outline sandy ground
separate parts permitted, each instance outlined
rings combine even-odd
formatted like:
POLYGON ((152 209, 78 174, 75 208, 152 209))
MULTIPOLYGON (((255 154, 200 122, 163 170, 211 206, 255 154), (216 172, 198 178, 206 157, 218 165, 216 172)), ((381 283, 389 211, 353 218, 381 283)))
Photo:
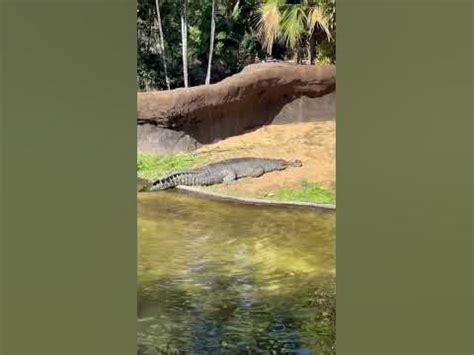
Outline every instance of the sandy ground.
POLYGON ((292 168, 282 171, 269 173, 259 178, 253 178, 243 179, 231 185, 219 185, 203 188, 222 193, 239 196, 253 196, 263 193, 267 193, 282 188, 298 187, 302 181, 318 182, 323 186, 328 187, 335 182, 335 121, 324 121, 322 122, 313 122, 266 126, 252 132, 226 139, 214 144, 203 147, 197 151, 198 159, 204 161, 216 161, 229 158, 242 157, 259 157, 289 159, 300 159, 303 163, 303 167, 297 168, 292 168))

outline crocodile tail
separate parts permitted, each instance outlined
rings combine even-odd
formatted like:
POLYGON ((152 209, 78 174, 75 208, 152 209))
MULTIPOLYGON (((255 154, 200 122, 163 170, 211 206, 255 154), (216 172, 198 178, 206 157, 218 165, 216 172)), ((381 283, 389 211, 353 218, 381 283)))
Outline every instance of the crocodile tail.
POLYGON ((166 176, 153 181, 153 182, 148 189, 150 191, 154 191, 163 190, 175 187, 179 185, 189 185, 191 180, 193 179, 189 179, 197 173, 187 171, 189 172, 176 172, 166 176))

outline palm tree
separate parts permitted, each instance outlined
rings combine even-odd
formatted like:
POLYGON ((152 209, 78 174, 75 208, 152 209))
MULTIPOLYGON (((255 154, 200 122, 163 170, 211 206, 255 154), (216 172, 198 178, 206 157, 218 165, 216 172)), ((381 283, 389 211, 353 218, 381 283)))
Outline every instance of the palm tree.
POLYGON ((306 18, 305 15, 304 8, 302 4, 298 4, 296 5, 291 5, 286 8, 283 13, 281 21, 281 27, 282 29, 281 34, 281 38, 285 45, 295 51, 295 62, 300 65, 302 57, 301 51, 302 43, 302 38, 306 32, 305 23, 306 18))
POLYGON ((206 77, 205 83, 206 85, 210 84, 211 68, 214 44, 215 30, 215 26, 216 6, 216 0, 212 0, 211 21, 211 25, 210 44, 209 55, 207 72, 206 77))
POLYGON ((162 26, 160 11, 159 0, 156 0, 157 22, 157 24, 159 32, 159 52, 161 52, 163 61, 165 79, 168 91, 169 89, 170 91, 170 80, 168 76, 166 60, 164 41, 164 37, 163 33, 162 26))
POLYGON ((181 19, 181 24, 182 46, 182 53, 183 67, 184 85, 187 89, 188 85, 188 73, 187 50, 187 0, 182 0, 181 19))
POLYGON ((281 7, 285 4, 285 0, 266 0, 261 4, 257 10, 258 21, 257 26, 257 32, 258 36, 261 41, 264 48, 270 56, 271 55, 274 42, 280 37, 281 33, 280 25, 282 18, 281 7))
POLYGON ((308 59, 311 64, 314 60, 315 35, 317 29, 323 30, 328 39, 332 38, 329 26, 329 17, 319 0, 302 0, 300 4, 287 4, 285 0, 264 0, 257 10, 258 17, 257 32, 264 48, 271 56, 273 44, 278 40, 282 42, 288 47, 294 50, 296 62, 300 64, 302 57, 301 49, 305 44, 303 40, 307 37, 308 55, 308 59))
POLYGON ((315 34, 317 29, 321 29, 329 40, 332 40, 332 37, 330 29, 330 15, 327 15, 323 7, 319 5, 315 5, 309 8, 307 19, 309 31, 308 57, 310 65, 314 63, 314 57, 316 44, 315 41, 315 34))

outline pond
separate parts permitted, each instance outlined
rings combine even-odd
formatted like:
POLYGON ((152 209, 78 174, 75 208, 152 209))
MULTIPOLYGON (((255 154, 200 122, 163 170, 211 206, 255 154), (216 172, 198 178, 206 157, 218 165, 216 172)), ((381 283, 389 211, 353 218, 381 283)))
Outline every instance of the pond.
POLYGON ((175 191, 154 193, 138 193, 138 354, 335 354, 335 211, 302 208, 245 205, 223 201, 214 201, 175 191))

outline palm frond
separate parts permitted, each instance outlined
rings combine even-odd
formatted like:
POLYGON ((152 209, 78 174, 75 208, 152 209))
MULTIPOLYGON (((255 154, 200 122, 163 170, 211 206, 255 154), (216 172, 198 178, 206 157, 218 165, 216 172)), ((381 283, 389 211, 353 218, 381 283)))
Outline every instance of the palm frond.
POLYGON ((257 11, 258 15, 257 32, 267 53, 271 54, 272 48, 275 41, 280 35, 280 24, 282 17, 280 6, 285 2, 281 0, 267 0, 261 4, 257 11))
POLYGON ((292 48, 294 48, 301 37, 305 31, 305 16, 303 8, 299 5, 292 5, 285 10, 283 14, 282 26, 282 38, 285 44, 292 48))
POLYGON ((315 6, 311 8, 308 17, 308 25, 310 33, 312 34, 317 26, 318 26, 325 32, 328 39, 331 40, 332 36, 329 27, 329 18, 327 17, 323 8, 319 6, 315 6))
POLYGON ((237 21, 238 18, 240 14, 240 1, 238 0, 234 6, 230 17, 233 21, 237 21))

